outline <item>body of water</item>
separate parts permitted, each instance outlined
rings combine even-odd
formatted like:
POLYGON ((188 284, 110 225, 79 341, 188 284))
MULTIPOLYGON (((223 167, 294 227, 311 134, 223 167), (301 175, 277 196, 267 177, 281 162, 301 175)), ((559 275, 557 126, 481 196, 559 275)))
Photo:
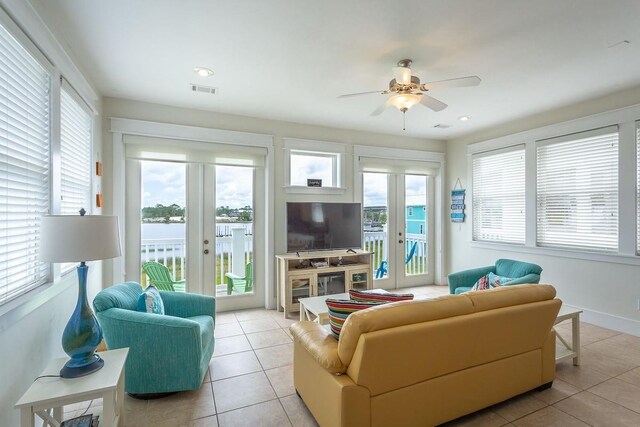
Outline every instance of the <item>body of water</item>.
MULTIPOLYGON (((171 223, 167 224, 161 223, 143 223, 141 226, 141 236, 142 240, 155 239, 186 239, 186 223, 171 223)), ((253 223, 218 223, 216 226, 216 236, 231 236, 231 229, 241 227, 246 229, 245 234, 252 234, 253 223)))

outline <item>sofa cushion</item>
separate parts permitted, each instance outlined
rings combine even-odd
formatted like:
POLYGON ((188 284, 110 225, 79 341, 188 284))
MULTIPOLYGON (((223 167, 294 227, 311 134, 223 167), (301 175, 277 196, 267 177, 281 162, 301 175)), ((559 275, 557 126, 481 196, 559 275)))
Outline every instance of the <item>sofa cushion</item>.
POLYGON ((344 323, 349 315, 355 312, 380 305, 385 303, 379 302, 373 302, 333 299, 327 299, 326 302, 328 309, 329 320, 331 331, 336 338, 339 338, 344 323))
POLYGON ((491 283, 489 279, 490 275, 486 274, 476 281, 470 290, 473 291, 483 290, 490 289, 494 287, 491 283))
POLYGON ((152 285, 149 285, 145 291, 140 294, 138 298, 137 311, 155 314, 163 315, 165 314, 164 305, 162 299, 158 290, 152 285))
POLYGON ((353 289, 352 288, 349 292, 350 299, 354 301, 363 302, 394 302, 414 299, 414 295, 410 293, 403 294, 383 293, 365 292, 353 289))

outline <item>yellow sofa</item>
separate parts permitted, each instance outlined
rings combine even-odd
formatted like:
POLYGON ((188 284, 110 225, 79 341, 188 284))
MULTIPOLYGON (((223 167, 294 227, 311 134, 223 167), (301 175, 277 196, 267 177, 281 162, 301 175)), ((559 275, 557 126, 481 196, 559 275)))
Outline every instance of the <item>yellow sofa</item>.
POLYGON ((549 386, 555 378, 555 334, 552 327, 562 304, 551 285, 520 285, 458 295, 449 295, 430 300, 404 301, 380 306, 354 313, 345 322, 338 342, 325 327, 313 322, 299 322, 290 327, 294 340, 294 385, 320 426, 432 426, 457 418, 533 389, 549 386))

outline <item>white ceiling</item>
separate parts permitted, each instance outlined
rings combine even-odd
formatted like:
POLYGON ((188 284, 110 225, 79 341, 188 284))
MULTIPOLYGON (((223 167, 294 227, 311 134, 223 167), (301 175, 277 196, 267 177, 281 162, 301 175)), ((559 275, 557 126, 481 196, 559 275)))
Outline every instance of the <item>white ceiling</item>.
POLYGON ((218 1, 204 0, 31 0, 61 35, 103 95, 257 117, 346 128, 449 140, 482 129, 640 84, 640 1, 636 0, 459 0, 435 1, 331 0, 311 1, 289 0, 218 1), (413 73, 426 82, 477 74, 483 81, 478 87, 433 90, 429 94, 450 105, 438 114, 418 104, 406 113, 407 130, 402 132, 402 114, 392 107, 376 118, 369 115, 386 97, 378 94, 348 99, 335 99, 339 94, 384 89, 392 77, 391 68, 400 58, 413 58, 413 73), (190 82, 219 87, 217 96, 190 92, 190 82), (216 75, 202 79, 192 71, 195 66, 212 68, 216 75), (445 130, 432 128, 439 123, 453 126, 445 130), (457 120, 463 114, 473 118, 465 123, 457 120), (632 42, 609 48, 624 39, 632 42))

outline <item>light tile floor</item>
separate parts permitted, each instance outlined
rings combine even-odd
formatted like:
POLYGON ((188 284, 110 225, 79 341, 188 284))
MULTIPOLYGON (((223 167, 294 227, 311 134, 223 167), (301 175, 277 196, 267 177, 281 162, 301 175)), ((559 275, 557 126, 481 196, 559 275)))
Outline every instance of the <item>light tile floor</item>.
MULTIPOLYGON (((292 370, 292 340, 287 328, 298 318, 284 319, 283 314, 272 310, 256 309, 217 314, 216 322, 216 350, 200 390, 178 393, 162 399, 146 401, 126 397, 126 426, 137 427, 313 426, 317 425, 302 401, 295 393, 292 370)), ((569 360, 557 365, 557 376, 552 388, 542 392, 530 392, 451 422, 445 426, 567 426, 640 426, 640 338, 585 323, 581 323, 582 365, 576 368, 569 360)), ((65 407, 65 419, 79 415, 86 411, 96 414, 102 414, 102 402, 98 400, 65 407)), ((419 298, 432 297, 447 293, 447 288, 435 285, 409 289, 419 298)), ((557 332, 570 337, 570 322, 565 322, 557 327, 557 332)))

